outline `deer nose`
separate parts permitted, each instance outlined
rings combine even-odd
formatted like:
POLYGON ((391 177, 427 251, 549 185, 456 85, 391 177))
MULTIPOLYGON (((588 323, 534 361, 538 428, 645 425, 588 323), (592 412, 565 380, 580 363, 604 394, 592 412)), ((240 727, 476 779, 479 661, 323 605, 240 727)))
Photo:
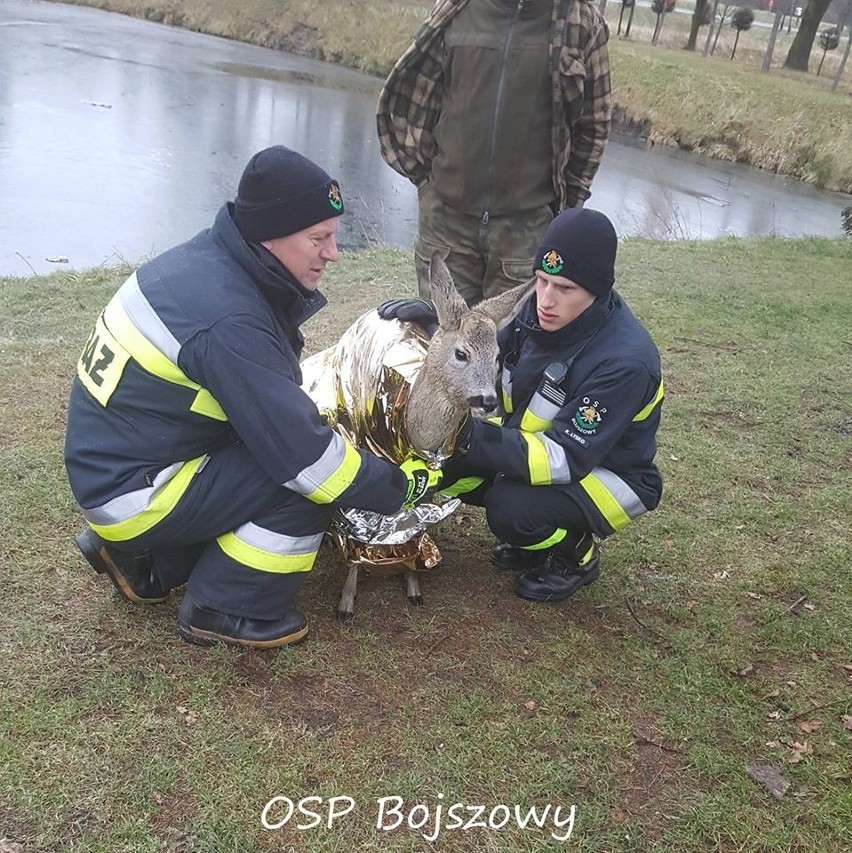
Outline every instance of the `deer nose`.
POLYGON ((495 410, 497 406, 497 397, 494 395, 482 395, 468 398, 468 402, 471 407, 486 412, 491 412, 495 410))

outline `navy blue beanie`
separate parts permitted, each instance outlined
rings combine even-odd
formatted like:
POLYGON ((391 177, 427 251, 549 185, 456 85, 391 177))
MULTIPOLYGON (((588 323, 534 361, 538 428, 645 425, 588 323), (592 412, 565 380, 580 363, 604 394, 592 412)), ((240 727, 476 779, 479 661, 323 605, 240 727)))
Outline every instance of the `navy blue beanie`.
POLYGON ((343 202, 338 183, 320 167, 304 156, 278 144, 258 152, 249 160, 240 180, 234 206, 234 220, 239 230, 249 242, 258 242, 290 235, 325 220, 343 213, 343 202))
POLYGON ((598 297, 607 295, 614 283, 614 267, 617 248, 617 236, 611 221, 601 212, 584 208, 572 208, 562 212, 552 220, 537 250, 532 273, 539 270, 570 279, 598 297))

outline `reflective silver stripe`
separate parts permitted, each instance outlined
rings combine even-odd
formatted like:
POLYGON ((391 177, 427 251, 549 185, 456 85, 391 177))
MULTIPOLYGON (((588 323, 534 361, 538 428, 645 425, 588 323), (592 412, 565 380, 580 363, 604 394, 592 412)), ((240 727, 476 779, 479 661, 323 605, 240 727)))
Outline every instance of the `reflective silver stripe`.
POLYGON ((88 509, 81 507, 84 518, 90 523, 103 526, 122 522, 134 517, 148 508, 163 488, 184 466, 185 462, 177 462, 163 469, 155 476, 152 486, 140 489, 115 497, 102 506, 88 509))
POLYGON ((633 489, 622 479, 610 470, 602 467, 596 467, 591 472, 613 496, 621 506, 629 518, 634 519, 645 513, 647 509, 633 489))
POLYGON ((326 450, 318 460, 305 468, 294 478, 284 483, 285 487, 304 495, 310 495, 319 489, 337 470, 345 458, 346 450, 346 443, 343 438, 336 433, 332 433, 330 442, 326 450))
POLYGON ((322 541, 323 533, 319 533, 300 537, 277 533, 250 522, 239 527, 233 532, 236 537, 248 545, 268 553, 288 555, 313 554, 317 552, 322 541))
POLYGON ((175 365, 178 365, 178 358, 181 347, 178 341, 156 313, 141 291, 135 271, 118 291, 117 296, 127 315, 133 324, 142 335, 175 365))
POLYGON ((503 392, 510 401, 512 397, 512 383, 511 372, 508 367, 504 366, 501 375, 501 383, 503 392))
POLYGON ((551 476, 551 483, 556 484, 560 483, 563 484, 571 482, 571 475, 564 449, 556 442, 543 433, 537 433, 537 437, 541 440, 547 453, 551 476))
POLYGON ((561 409, 561 406, 546 399, 537 391, 532 398, 529 405, 528 410, 541 419, 552 423, 555 417, 561 409))

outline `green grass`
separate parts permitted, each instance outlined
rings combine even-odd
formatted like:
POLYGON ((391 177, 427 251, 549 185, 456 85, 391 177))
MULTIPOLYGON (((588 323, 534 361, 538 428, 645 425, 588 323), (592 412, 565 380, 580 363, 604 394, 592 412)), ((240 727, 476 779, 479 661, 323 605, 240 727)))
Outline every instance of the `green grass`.
MULTIPOLYGON (((620 3, 610 0, 605 11, 611 30, 610 46, 614 101, 620 117, 636 124, 652 143, 675 146, 789 175, 824 189, 852 193, 852 78, 852 62, 834 94, 829 91, 846 42, 827 56, 821 77, 780 69, 795 34, 779 33, 771 75, 760 71, 770 29, 756 26, 741 35, 735 61, 729 61, 735 30, 724 26, 715 55, 702 57, 706 28, 700 30, 697 53, 684 51, 692 15, 676 13, 667 15, 658 48, 650 45, 655 16, 648 8, 637 6, 630 41, 616 35, 620 3)), ((421 0, 322 0, 243 0, 238 4, 215 0, 68 0, 340 63, 383 77, 409 43, 432 4, 421 0)), ((818 44, 811 55, 814 72, 822 52, 818 44)), ((771 15, 760 12, 757 18, 769 22, 771 15)))
MULTIPOLYGON (((64 404, 77 355, 94 317, 128 271, 116 269, 0 281, 4 383, 0 413, 0 586, 0 836, 32 853, 63 851, 245 853, 257 851, 420 851, 427 846, 415 830, 376 828, 378 798, 398 795, 407 805, 444 803, 577 806, 573 835, 561 844, 545 829, 445 829, 436 843, 446 851, 751 852, 852 850, 851 734, 842 717, 852 714, 852 576, 848 517, 852 499, 852 241, 771 240, 663 243, 629 239, 619 250, 619 289, 658 340, 668 383, 658 458, 667 486, 660 509, 605 543, 602 579, 565 606, 533 606, 512 596, 509 579, 487 565, 488 534, 479 510, 461 510, 435 531, 445 563, 422 580, 426 606, 411 610, 398 582, 369 577, 362 581, 355 621, 344 628, 333 617, 345 572, 333 552, 323 551, 300 599, 313 627, 306 644, 276 653, 190 647, 175 636, 178 594, 161 607, 125 605, 83 562, 71 542, 81 523, 65 483, 62 464, 64 404), (263 830, 260 811, 276 796, 352 796, 357 809, 328 828, 263 830), (792 787, 779 801, 745 774, 749 762, 776 764, 792 787), (803 760, 795 762, 795 742, 808 745, 803 760)), ((326 277, 331 305, 306 328, 311 352, 331 342, 355 316, 390 295, 414 292, 413 260, 407 252, 382 249, 347 255, 326 277)))

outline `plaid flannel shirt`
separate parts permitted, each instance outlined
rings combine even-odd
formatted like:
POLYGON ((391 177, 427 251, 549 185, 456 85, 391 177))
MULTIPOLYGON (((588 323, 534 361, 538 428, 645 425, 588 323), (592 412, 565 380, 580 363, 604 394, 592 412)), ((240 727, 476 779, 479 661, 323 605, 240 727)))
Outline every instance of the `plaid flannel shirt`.
MULTIPOLYGON (((554 0, 550 60, 552 87, 552 168, 554 188, 559 210, 575 206, 589 197, 591 182, 598 168, 609 133, 612 108, 607 44, 609 36, 607 24, 590 0, 554 0)), ((432 12, 416 34, 414 40, 393 67, 380 94, 377 112, 378 135, 382 156, 389 165, 419 187, 428 180, 435 148, 433 131, 440 113, 443 88, 443 34, 449 22, 470 0, 437 0, 432 12)))

